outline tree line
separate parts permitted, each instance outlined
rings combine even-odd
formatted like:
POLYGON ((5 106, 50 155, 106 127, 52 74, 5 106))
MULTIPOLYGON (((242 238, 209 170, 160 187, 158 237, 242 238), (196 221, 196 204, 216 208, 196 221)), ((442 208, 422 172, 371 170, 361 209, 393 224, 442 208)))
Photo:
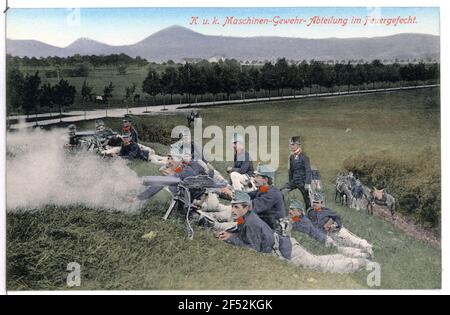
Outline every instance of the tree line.
POLYGON ((358 64, 343 63, 329 64, 320 61, 302 62, 298 64, 289 64, 284 57, 274 64, 267 62, 262 66, 244 66, 235 60, 228 60, 211 63, 207 61, 202 61, 194 64, 188 63, 175 67, 167 67, 161 72, 157 72, 154 68, 150 69, 142 85, 143 91, 152 96, 161 95, 187 94, 196 96, 208 93, 214 96, 220 93, 224 94, 229 98, 231 94, 239 92, 256 92, 262 90, 268 91, 269 96, 271 91, 277 91, 277 95, 282 95, 285 89, 291 90, 291 95, 295 95, 296 91, 306 88, 310 89, 314 86, 323 87, 328 89, 354 86, 379 82, 392 83, 402 81, 423 81, 439 79, 439 63, 427 64, 422 63, 401 65, 397 63, 389 64, 383 64, 378 59, 370 63, 358 64))
POLYGON ((76 54, 72 56, 64 57, 53 56, 36 58, 37 57, 23 57, 13 56, 9 54, 7 56, 7 63, 17 67, 44 67, 67 66, 73 66, 81 64, 87 64, 94 67, 107 66, 131 65, 144 66, 148 64, 147 60, 138 56, 133 58, 123 53, 119 54, 101 55, 84 55, 76 54))
MULTIPOLYGON (((439 63, 426 64, 422 63, 401 65, 396 63, 390 64, 383 64, 379 60, 375 60, 370 63, 358 64, 343 63, 329 64, 318 61, 303 62, 296 64, 291 64, 283 58, 274 63, 267 62, 262 66, 245 66, 233 59, 210 63, 206 60, 196 63, 174 64, 168 64, 164 67, 156 67, 151 64, 146 77, 142 83, 142 91, 154 98, 158 95, 170 95, 173 104, 173 95, 186 95, 190 103, 192 95, 196 102, 198 96, 210 93, 215 101, 218 94, 225 95, 229 100, 231 95, 239 93, 252 93, 256 98, 257 92, 262 91, 270 96, 273 91, 282 96, 288 90, 289 95, 295 95, 299 91, 309 88, 310 94, 313 87, 318 87, 319 91, 324 88, 330 90, 343 88, 349 90, 351 86, 373 85, 377 82, 393 83, 403 81, 413 82, 435 80, 439 79, 439 63)), ((27 114, 37 113, 39 108, 50 108, 58 107, 61 114, 63 108, 73 105, 77 91, 63 76, 58 83, 52 86, 48 83, 41 85, 41 80, 38 72, 24 75, 14 63, 9 63, 7 75, 7 104, 8 113, 15 112, 21 112, 27 114)), ((95 92, 85 79, 80 92, 80 98, 86 111, 86 104, 93 101, 94 93, 108 109, 115 88, 111 81, 100 91, 95 92)), ((119 92, 122 99, 127 105, 139 99, 136 82, 119 92)))

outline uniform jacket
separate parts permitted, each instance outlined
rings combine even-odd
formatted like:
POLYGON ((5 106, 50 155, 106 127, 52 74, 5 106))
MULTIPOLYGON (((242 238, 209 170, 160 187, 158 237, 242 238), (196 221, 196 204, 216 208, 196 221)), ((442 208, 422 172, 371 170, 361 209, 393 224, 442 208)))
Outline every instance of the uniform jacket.
POLYGON ((303 186, 306 184, 311 184, 311 171, 310 162, 308 157, 301 152, 298 156, 291 154, 289 158, 289 168, 288 172, 289 176, 289 183, 299 186, 303 186))
POLYGON ((292 222, 292 228, 297 231, 306 234, 310 237, 322 243, 325 243, 327 236, 322 230, 314 226, 313 224, 306 215, 304 215, 298 220, 300 221, 292 222))
POLYGON ((341 219, 335 212, 328 208, 324 207, 319 211, 317 211, 312 208, 308 209, 307 214, 308 218, 310 219, 312 223, 315 227, 324 231, 324 226, 330 218, 334 220, 336 223, 338 228, 342 228, 342 223, 341 219))
POLYGON ((252 210, 265 222, 273 229, 276 229, 278 224, 278 220, 286 216, 285 209, 284 197, 282 193, 279 189, 274 186, 269 186, 269 190, 266 192, 262 192, 258 190, 249 193, 250 197, 252 200, 252 210))
POLYGON ((249 154, 246 150, 242 154, 238 155, 237 155, 235 151, 234 160, 234 165, 231 171, 233 172, 237 172, 241 174, 246 174, 250 176, 252 176, 254 171, 253 164, 253 163, 249 154))
MULTIPOLYGON (((237 232, 233 233, 227 242, 234 245, 250 248, 263 253, 272 253, 274 248, 275 240, 274 231, 252 211, 248 211, 243 217, 244 223, 238 226, 237 232)), ((279 236, 279 249, 283 257, 290 260, 292 248, 291 242, 289 237, 279 236)))

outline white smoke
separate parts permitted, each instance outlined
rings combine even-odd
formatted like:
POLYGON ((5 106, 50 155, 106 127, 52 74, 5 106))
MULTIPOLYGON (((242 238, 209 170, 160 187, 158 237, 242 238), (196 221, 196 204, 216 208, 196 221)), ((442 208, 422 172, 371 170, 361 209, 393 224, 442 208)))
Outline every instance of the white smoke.
POLYGON ((17 209, 38 209, 47 205, 68 206, 76 205, 99 209, 106 209, 124 211, 134 211, 139 207, 139 203, 129 203, 128 197, 135 196, 138 190, 142 190, 142 182, 134 171, 127 166, 125 161, 119 158, 111 160, 102 159, 93 152, 74 153, 68 153, 64 146, 67 140, 66 130, 60 129, 49 131, 37 130, 31 131, 21 131, 7 134, 6 187, 7 192, 6 201, 8 211, 13 211, 17 209))

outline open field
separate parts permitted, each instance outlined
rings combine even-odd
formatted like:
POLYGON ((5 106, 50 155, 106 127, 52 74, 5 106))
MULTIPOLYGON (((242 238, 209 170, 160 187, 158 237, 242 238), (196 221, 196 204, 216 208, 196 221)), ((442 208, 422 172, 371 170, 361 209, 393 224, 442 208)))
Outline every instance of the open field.
MULTIPOLYGON (((70 208, 48 207, 39 211, 7 213, 7 286, 9 290, 38 289, 66 289, 67 263, 75 261, 82 265, 80 289, 318 289, 368 288, 365 280, 369 272, 364 270, 350 275, 323 274, 296 267, 273 257, 234 247, 215 240, 209 231, 197 227, 194 241, 187 240, 182 218, 173 217, 165 223, 161 218, 168 203, 168 195, 163 192, 147 204, 146 211, 135 214, 100 211, 75 206, 70 208), (157 234, 152 240, 142 239, 143 235, 152 231, 157 234)), ((345 158, 363 153, 372 153, 384 150, 405 157, 427 146, 440 147, 440 107, 429 107, 429 98, 438 96, 439 89, 380 94, 264 103, 259 104, 213 107, 202 110, 203 126, 216 125, 223 128, 228 125, 280 126, 280 166, 276 174, 275 185, 282 185, 287 179, 288 138, 294 134, 303 137, 304 148, 313 163, 321 172, 328 204, 343 217, 344 225, 350 230, 374 244, 375 261, 381 264, 381 289, 433 289, 441 287, 441 250, 408 236, 384 220, 334 204, 333 182, 345 158)), ((144 162, 134 162, 129 165, 139 176, 157 174, 157 168, 144 162)), ((314 253, 327 253, 333 250, 321 248, 316 242, 296 233, 295 237, 314 253)), ((184 114, 164 115, 164 123, 173 125, 186 124, 184 114)), ((161 117, 149 116, 141 119, 147 124, 161 124, 161 117)), ((120 119, 105 120, 112 128, 119 129, 120 119)), ((156 152, 167 153, 167 146, 155 145, 156 152)), ((228 163, 214 162, 215 166, 223 172, 228 163)), ((82 122, 81 127, 92 127, 92 122, 82 122)))

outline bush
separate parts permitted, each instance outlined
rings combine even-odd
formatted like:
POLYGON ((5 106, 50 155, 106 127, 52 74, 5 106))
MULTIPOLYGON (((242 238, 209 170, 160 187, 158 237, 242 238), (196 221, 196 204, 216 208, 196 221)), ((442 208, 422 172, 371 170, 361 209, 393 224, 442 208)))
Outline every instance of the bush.
POLYGON ((62 72, 63 76, 66 77, 88 77, 90 69, 89 70, 89 65, 85 64, 78 64, 72 69, 63 69, 62 72))
POLYGON ((155 124, 155 122, 149 123, 145 121, 145 118, 132 117, 133 125, 136 129, 139 137, 139 141, 154 143, 159 143, 164 145, 168 145, 174 143, 176 139, 171 138, 171 132, 175 125, 159 124, 155 124))
POLYGON ((386 191, 392 194, 397 200, 399 209, 404 213, 411 215, 419 222, 431 227, 436 228, 440 226, 441 208, 441 185, 440 162, 440 150, 436 147, 428 147, 414 155, 406 158, 386 151, 382 151, 371 155, 362 155, 348 158, 344 162, 344 167, 347 171, 351 171, 359 177, 361 181, 370 187, 378 185, 386 187, 386 191))
POLYGON ((45 73, 45 77, 48 78, 53 78, 57 77, 57 71, 55 70, 46 70, 45 73))

